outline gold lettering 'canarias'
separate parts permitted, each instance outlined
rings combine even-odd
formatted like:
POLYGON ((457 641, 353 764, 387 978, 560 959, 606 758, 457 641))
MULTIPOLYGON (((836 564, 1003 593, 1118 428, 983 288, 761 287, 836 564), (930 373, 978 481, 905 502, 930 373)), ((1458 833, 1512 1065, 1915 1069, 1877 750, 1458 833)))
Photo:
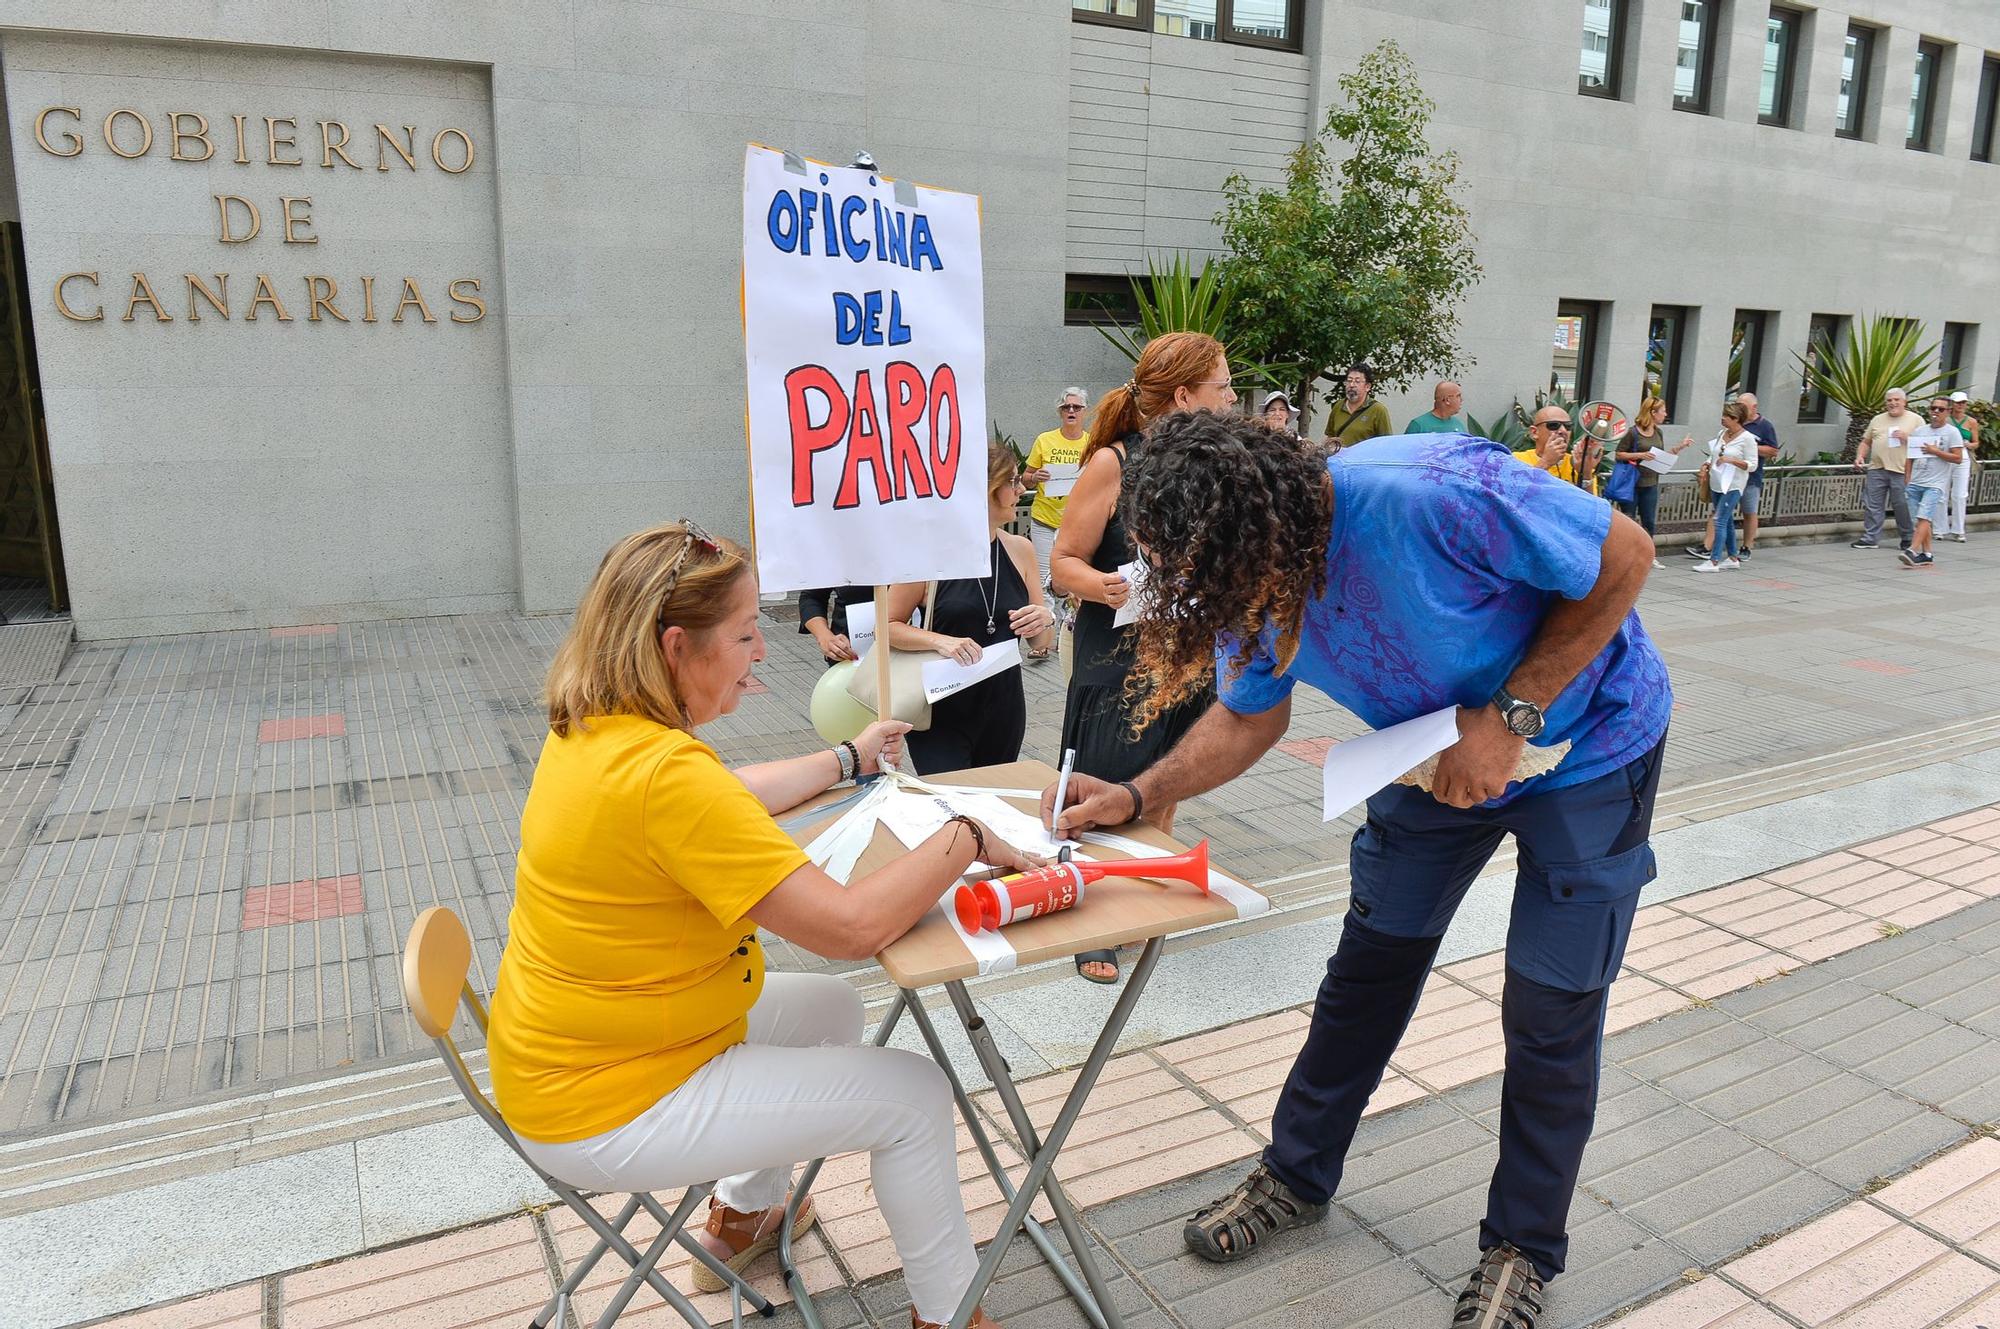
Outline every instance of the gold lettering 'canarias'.
MULTIPOLYGON (((375 297, 375 274, 360 275, 361 307, 358 317, 341 307, 341 279, 321 272, 294 278, 257 273, 252 296, 239 321, 287 323, 297 321, 286 301, 302 287, 309 323, 423 325, 444 323, 433 311, 417 277, 388 278, 399 285, 399 296, 389 317, 380 317, 375 297)), ((235 317, 230 296, 230 274, 183 272, 156 284, 151 274, 132 271, 125 303, 116 323, 141 324, 228 322, 235 317), (172 315, 159 291, 172 291, 171 280, 181 282, 185 297, 185 317, 172 315)), ((75 271, 62 274, 53 286, 52 301, 58 315, 77 323, 107 323, 99 271, 75 271)), ((467 325, 482 322, 490 312, 481 277, 458 277, 446 283, 450 324, 467 325)))

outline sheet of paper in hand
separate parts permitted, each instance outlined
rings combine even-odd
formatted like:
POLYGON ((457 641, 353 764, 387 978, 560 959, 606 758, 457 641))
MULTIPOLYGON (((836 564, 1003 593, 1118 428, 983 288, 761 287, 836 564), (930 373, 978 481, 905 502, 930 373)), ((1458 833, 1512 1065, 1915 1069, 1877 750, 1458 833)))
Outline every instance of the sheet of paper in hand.
POLYGON ((1041 486, 1045 495, 1052 497, 1064 497, 1070 494, 1076 483, 1081 471, 1080 465, 1075 463, 1051 463, 1044 467, 1050 478, 1041 486))
POLYGON ((980 660, 971 665, 960 665, 955 661, 942 658, 926 662, 922 668, 926 698, 934 703, 972 684, 993 676, 1007 669, 1021 667, 1019 639, 1010 639, 983 647, 980 660))
POLYGON ((1323 765, 1323 821, 1333 821, 1403 774, 1457 742, 1456 707, 1449 707, 1433 713, 1336 743, 1327 753, 1323 765))
POLYGON ((1658 473, 1672 472, 1679 459, 1675 453, 1655 446, 1650 451, 1650 456, 1639 464, 1646 469, 1658 473))
POLYGON ((1126 578, 1129 593, 1124 604, 1118 608, 1114 616, 1114 626, 1124 626, 1135 622, 1150 612, 1151 598, 1150 569, 1144 560, 1136 559, 1120 565, 1117 572, 1126 578))

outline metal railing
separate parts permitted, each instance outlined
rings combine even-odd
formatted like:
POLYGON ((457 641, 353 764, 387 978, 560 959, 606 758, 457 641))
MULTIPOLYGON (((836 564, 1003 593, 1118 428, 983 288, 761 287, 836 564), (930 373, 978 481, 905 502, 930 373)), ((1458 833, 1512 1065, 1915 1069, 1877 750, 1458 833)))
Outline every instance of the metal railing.
MULTIPOLYGON (((1864 473, 1849 465, 1782 465, 1766 467, 1759 519, 1764 526, 1809 525, 1861 520, 1864 473)), ((1657 527, 1661 532, 1698 529, 1706 525, 1711 507, 1692 475, 1664 478, 1660 487, 1657 527)), ((1976 461, 1968 508, 1974 512, 2000 510, 2000 460, 1976 461)))

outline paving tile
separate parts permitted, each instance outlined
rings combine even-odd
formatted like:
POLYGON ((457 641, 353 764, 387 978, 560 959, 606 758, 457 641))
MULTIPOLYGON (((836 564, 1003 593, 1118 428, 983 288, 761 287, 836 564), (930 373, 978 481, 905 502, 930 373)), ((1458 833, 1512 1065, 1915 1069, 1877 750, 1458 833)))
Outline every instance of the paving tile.
POLYGON ((1982 1137, 1948 1152, 1874 1195, 1875 1202, 1916 1222, 1949 1241, 1965 1247, 1990 1260, 2000 1262, 2000 1139, 1982 1137))
POLYGON ((257 736, 259 744, 270 744, 325 737, 344 737, 347 731, 345 714, 332 713, 267 720, 260 724, 257 736))
POLYGON ((286 1276, 280 1280, 281 1319, 288 1329, 342 1329, 346 1326, 474 1325, 494 1320, 517 1320, 532 1316, 555 1291, 532 1219, 519 1218, 399 1246, 286 1276))
POLYGON ((245 931, 295 923, 360 914, 366 906, 359 874, 347 875, 249 887, 243 893, 240 926, 245 931))
POLYGON ((252 1283, 104 1321, 94 1329, 261 1329, 264 1324, 262 1283, 252 1283))
POLYGON ((1789 1322, 1753 1302, 1741 1291, 1717 1279, 1704 1279, 1674 1291, 1617 1320, 1618 1329, 1788 1329, 1789 1322))

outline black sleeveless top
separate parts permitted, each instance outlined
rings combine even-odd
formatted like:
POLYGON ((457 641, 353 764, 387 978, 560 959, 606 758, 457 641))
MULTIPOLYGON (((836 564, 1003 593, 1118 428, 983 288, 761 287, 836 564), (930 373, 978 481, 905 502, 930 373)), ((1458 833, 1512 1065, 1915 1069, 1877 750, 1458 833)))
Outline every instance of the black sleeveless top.
POLYGON ((996 536, 989 548, 989 567, 994 570, 985 578, 942 580, 937 587, 933 622, 925 626, 946 636, 970 638, 984 647, 1016 637, 1009 621, 1009 612, 1030 604, 1029 593, 1014 562, 996 536), (987 630, 989 600, 992 606, 992 631, 987 630))
MULTIPOLYGON (((1092 686, 1122 685, 1136 663, 1136 626, 1114 626, 1116 610, 1099 602, 1083 599, 1076 612, 1073 643, 1072 682, 1092 686)), ((1122 525, 1121 504, 1115 500, 1098 546, 1088 560, 1093 570, 1112 574, 1134 557, 1132 545, 1122 525)), ((1120 442, 1106 445, 1118 459, 1122 471, 1131 454, 1143 445, 1141 435, 1132 432, 1120 442)))

